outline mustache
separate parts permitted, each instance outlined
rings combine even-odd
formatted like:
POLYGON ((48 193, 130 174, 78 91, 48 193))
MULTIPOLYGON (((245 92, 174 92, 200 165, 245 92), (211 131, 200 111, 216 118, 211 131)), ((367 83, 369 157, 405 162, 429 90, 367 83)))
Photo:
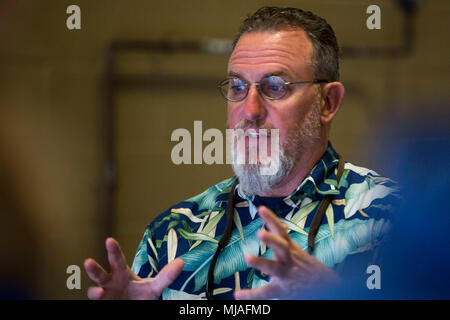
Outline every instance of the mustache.
POLYGON ((243 119, 245 120, 242 120, 235 125, 233 129, 243 129, 247 128, 258 129, 266 129, 269 133, 271 129, 277 129, 272 126, 268 124, 262 124, 258 121, 252 120, 243 119))

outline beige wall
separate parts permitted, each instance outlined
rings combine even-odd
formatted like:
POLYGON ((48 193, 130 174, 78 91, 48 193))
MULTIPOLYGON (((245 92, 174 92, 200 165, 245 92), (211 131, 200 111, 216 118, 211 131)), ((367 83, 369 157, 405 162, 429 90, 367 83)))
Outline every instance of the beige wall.
MULTIPOLYGON (((102 152, 100 129, 100 81, 104 66, 104 49, 110 41, 119 39, 190 40, 209 38, 231 38, 243 16, 262 5, 299 6, 317 13, 327 19, 334 28, 341 45, 370 46, 393 46, 401 43, 402 16, 393 1, 312 1, 240 1, 236 0, 154 1, 64 1, 58 0, 36 1, 0 1, 0 185, 3 223, 0 228, 2 245, 1 271, 12 279, 19 279, 43 298, 82 299, 90 283, 83 272, 82 290, 68 291, 65 286, 66 266, 73 264, 81 265, 85 257, 104 258, 101 229, 100 204, 102 152), (82 31, 69 31, 65 26, 66 6, 77 3, 82 9, 82 31), (382 11, 382 30, 370 31, 365 27, 366 9, 369 4, 378 4, 382 11)), ((187 128, 192 132, 193 120, 203 120, 203 128, 224 128, 226 112, 225 103, 214 87, 203 91, 175 88, 123 89, 117 94, 117 149, 119 188, 117 198, 116 236, 121 243, 130 262, 147 223, 169 206, 198 193, 214 183, 231 175, 231 169, 225 166, 188 165, 176 166, 170 162, 170 152, 175 143, 169 141, 171 133, 175 128, 187 128)), ((449 101, 448 85, 450 78, 448 31, 449 2, 444 0, 424 1, 416 17, 416 43, 410 57, 394 59, 342 59, 341 78, 348 91, 342 109, 335 122, 331 137, 335 147, 353 162, 382 171, 384 164, 373 160, 370 140, 376 139, 377 130, 392 113, 409 113, 411 107, 421 100, 426 108, 435 100, 449 101)), ((163 74, 204 75, 219 80, 225 75, 227 58, 219 56, 170 55, 136 56, 121 57, 120 72, 163 74)))

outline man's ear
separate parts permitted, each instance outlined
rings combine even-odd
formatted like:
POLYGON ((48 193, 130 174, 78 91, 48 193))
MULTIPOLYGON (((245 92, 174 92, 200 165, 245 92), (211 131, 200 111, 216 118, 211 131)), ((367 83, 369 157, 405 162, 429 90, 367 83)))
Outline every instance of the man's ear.
POLYGON ((342 83, 338 82, 332 82, 326 84, 322 89, 322 98, 321 119, 322 123, 327 124, 331 123, 332 120, 335 116, 339 110, 343 99, 345 94, 345 89, 342 83))

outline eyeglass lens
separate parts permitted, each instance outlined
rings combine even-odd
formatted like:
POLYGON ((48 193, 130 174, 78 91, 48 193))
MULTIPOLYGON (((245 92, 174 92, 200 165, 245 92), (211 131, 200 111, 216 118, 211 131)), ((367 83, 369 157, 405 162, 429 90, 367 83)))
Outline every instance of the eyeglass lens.
MULTIPOLYGON (((263 95, 271 99, 280 99, 286 94, 287 90, 287 86, 282 78, 275 76, 270 76, 262 79, 259 83, 259 89, 263 95)), ((238 78, 230 78, 225 81, 221 87, 223 93, 226 98, 232 101, 239 101, 244 99, 247 95, 250 85, 250 84, 238 78)))

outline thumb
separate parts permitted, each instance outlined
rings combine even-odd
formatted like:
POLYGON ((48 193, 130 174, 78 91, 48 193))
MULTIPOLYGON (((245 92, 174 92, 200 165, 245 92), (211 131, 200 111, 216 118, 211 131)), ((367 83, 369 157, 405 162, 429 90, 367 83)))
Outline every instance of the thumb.
POLYGON ((165 289, 177 278, 182 271, 184 267, 185 263, 181 258, 177 258, 162 268, 161 270, 155 278, 151 283, 152 289, 159 297, 165 289))

